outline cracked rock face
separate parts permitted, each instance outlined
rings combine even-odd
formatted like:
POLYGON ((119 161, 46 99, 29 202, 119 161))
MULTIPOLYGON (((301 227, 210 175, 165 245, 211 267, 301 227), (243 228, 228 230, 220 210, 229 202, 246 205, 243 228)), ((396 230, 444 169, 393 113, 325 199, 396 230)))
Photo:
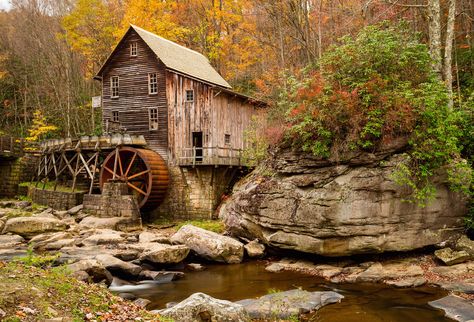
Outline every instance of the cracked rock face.
POLYGON ((326 162, 285 152, 275 157, 270 167, 274 175, 270 177, 261 175, 263 171, 258 169, 235 187, 233 195, 221 208, 220 215, 231 234, 249 239, 258 238, 262 243, 274 247, 330 256, 342 256, 367 253, 378 253, 392 251, 406 251, 440 243, 463 230, 463 216, 467 213, 466 200, 462 195, 450 191, 442 175, 434 179, 437 190, 436 198, 424 208, 405 201, 411 192, 407 188, 397 185, 391 178, 397 164, 403 161, 403 156, 398 154, 369 154, 365 157, 360 155, 340 163, 326 162))

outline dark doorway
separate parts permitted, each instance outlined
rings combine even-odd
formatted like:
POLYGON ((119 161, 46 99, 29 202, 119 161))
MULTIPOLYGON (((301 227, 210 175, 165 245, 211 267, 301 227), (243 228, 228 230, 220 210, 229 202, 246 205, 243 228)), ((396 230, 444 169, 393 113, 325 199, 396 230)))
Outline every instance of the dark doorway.
POLYGON ((195 148, 195 161, 198 162, 202 162, 203 158, 203 136, 202 132, 192 132, 192 140, 193 148, 195 148))

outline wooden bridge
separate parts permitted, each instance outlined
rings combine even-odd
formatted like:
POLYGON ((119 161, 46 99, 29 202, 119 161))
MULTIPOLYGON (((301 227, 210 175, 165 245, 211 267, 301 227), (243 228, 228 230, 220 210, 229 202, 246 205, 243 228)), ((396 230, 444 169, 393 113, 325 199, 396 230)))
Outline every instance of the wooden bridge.
POLYGON ((23 139, 18 139, 13 137, 7 136, 3 136, 1 137, 0 138, 0 159, 9 159, 21 157, 24 153, 24 143, 23 139))

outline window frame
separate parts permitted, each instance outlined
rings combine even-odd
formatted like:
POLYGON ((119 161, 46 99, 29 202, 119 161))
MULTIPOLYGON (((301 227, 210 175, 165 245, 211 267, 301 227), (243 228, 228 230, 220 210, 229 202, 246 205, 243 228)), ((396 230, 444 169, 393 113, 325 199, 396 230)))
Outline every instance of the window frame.
POLYGON ((112 122, 119 123, 120 123, 119 116, 119 111, 117 110, 112 110, 112 116, 111 118, 112 122))
POLYGON ((148 73, 148 94, 151 95, 157 95, 158 93, 158 73, 154 72, 150 73, 148 73), (152 82, 152 75, 154 75, 154 82, 152 82), (155 90, 155 92, 152 91, 153 87, 155 90))
POLYGON ((119 97, 119 93, 120 81, 119 76, 111 76, 110 79, 110 98, 114 99, 119 97), (116 88, 114 85, 114 81, 116 78, 116 88), (113 94, 115 94, 114 90, 116 90, 116 95, 113 94))
POLYGON ((159 126, 158 107, 151 107, 149 108, 148 109, 148 115, 149 127, 149 131, 157 131, 159 130, 159 126), (156 124, 156 128, 151 126, 153 125, 151 124, 156 124))
POLYGON ((138 55, 138 42, 134 41, 130 43, 130 57, 137 57, 138 55))
POLYGON ((188 103, 193 103, 195 98, 194 91, 194 89, 187 89, 185 92, 185 102, 188 103), (192 100, 189 100, 188 97, 188 93, 192 93, 192 100))
POLYGON ((224 137, 224 144, 227 145, 231 145, 231 135, 229 134, 225 134, 224 137))

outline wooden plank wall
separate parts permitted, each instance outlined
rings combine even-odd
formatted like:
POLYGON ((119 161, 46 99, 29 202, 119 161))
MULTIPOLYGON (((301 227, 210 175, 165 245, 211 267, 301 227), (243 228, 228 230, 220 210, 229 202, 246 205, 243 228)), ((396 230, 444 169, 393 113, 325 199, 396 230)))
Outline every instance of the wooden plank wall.
POLYGON ((120 46, 114 54, 103 74, 102 100, 103 104, 103 121, 112 117, 112 111, 118 110, 120 125, 127 129, 127 133, 134 134, 143 134, 150 148, 158 152, 166 161, 168 156, 168 116, 166 94, 166 77, 165 66, 158 60, 156 56, 134 31, 130 30, 125 36, 120 46), (157 72, 158 80, 158 95, 148 95, 148 73, 157 72), (149 108, 158 108, 159 129, 154 131, 149 131, 149 108), (119 98, 110 98, 110 76, 119 76, 119 98), (130 44, 133 40, 137 42, 138 52, 137 57, 130 57, 130 44))
POLYGON ((203 147, 224 147, 238 149, 244 149, 244 133, 253 115, 257 113, 256 108, 245 100, 237 96, 223 92, 214 91, 211 86, 196 80, 168 71, 167 76, 167 95, 169 108, 168 113, 169 123, 168 127, 169 153, 170 163, 175 164, 180 155, 181 148, 192 148, 192 132, 203 132, 203 147), (194 89, 194 103, 186 102, 186 90, 194 89), (230 134, 231 138, 230 146, 225 144, 225 134, 230 134))

